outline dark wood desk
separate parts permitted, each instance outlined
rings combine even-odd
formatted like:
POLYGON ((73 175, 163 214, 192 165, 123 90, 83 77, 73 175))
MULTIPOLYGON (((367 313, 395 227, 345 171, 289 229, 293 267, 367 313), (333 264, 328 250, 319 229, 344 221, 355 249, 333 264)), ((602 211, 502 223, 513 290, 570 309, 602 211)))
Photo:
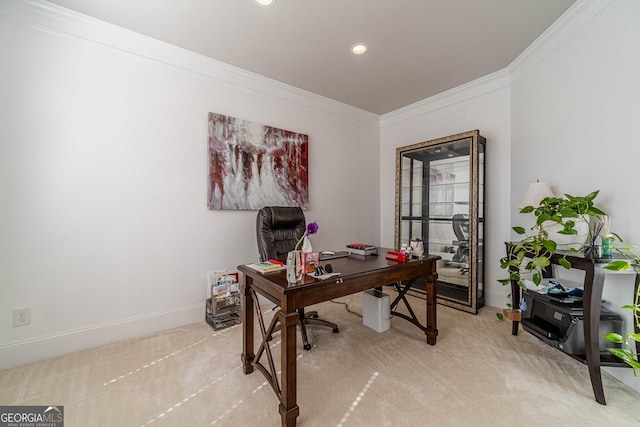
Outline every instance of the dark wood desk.
POLYGON ((301 282, 294 284, 287 283, 285 270, 263 274, 243 265, 237 267, 243 274, 242 294, 244 299, 243 310, 243 352, 241 356, 244 374, 251 374, 255 367, 264 374, 280 401, 279 409, 283 426, 295 426, 299 411, 297 403, 297 367, 296 360, 297 344, 296 329, 298 318, 297 309, 392 283, 398 291, 398 295, 391 305, 391 313, 409 321, 425 332, 427 344, 435 345, 438 332, 436 322, 436 262, 440 256, 429 256, 403 263, 386 260, 385 255, 388 249, 380 248, 378 256, 353 256, 327 261, 340 276, 321 281, 309 276, 304 276, 301 282), (421 277, 426 278, 426 325, 422 325, 411 308, 405 294, 415 280, 421 277), (279 322, 281 326, 281 373, 279 381, 267 339, 279 322), (281 307, 266 328, 259 304, 255 303, 257 293, 281 307), (262 339, 258 351, 254 354, 254 309, 259 323, 262 339), (401 300, 407 306, 410 316, 394 311, 401 300), (268 367, 259 362, 265 354, 268 367))

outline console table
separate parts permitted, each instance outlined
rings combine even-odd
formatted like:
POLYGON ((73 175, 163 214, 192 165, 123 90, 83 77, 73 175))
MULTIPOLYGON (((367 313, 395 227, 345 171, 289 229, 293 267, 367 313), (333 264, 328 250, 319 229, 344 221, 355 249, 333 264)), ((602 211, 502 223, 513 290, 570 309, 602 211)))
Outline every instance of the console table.
MULTIPOLYGON (((244 374, 251 374, 255 367, 264 375, 280 401, 279 410, 283 426, 294 427, 300 410, 297 404, 297 364, 296 360, 297 346, 296 329, 299 315, 296 310, 307 306, 393 283, 399 294, 391 305, 392 314, 409 321, 425 332, 427 344, 435 345, 438 332, 436 322, 436 261, 441 257, 429 255, 404 263, 386 260, 384 256, 368 256, 350 255, 345 258, 331 260, 333 270, 341 275, 324 280, 318 280, 311 276, 304 276, 300 283, 288 284, 285 271, 261 273, 243 265, 237 267, 243 274, 242 294, 244 299, 242 319, 243 349, 241 357, 244 374), (423 276, 426 280, 426 325, 422 325, 410 307, 405 294, 414 281, 423 276), (268 339, 279 322, 281 327, 281 373, 279 382, 268 339), (260 306, 257 302, 257 293, 280 307, 267 328, 265 325, 260 306), (254 309, 257 315, 262 341, 254 354, 254 309), (393 311, 401 300, 406 304, 411 316, 393 311), (266 365, 259 361, 263 355, 268 359, 266 365)), ((380 248, 380 253, 385 254, 388 249, 380 248)))
MULTIPOLYGON (((581 253, 558 251, 551 258, 551 265, 544 276, 549 276, 551 266, 559 264, 558 259, 565 258, 571 265, 572 269, 582 270, 585 274, 583 285, 584 336, 586 355, 582 357, 575 355, 568 355, 588 366, 592 387, 596 401, 602 405, 606 405, 602 382, 601 371, 601 366, 628 367, 627 364, 611 354, 601 355, 599 349, 599 331, 602 293, 604 285, 605 272, 597 263, 607 263, 610 260, 596 260, 592 258, 584 257, 581 253)), ((511 297, 512 307, 518 307, 521 299, 521 289, 517 282, 511 280, 511 297)), ((512 320, 512 335, 517 335, 520 319, 518 310, 505 310, 506 317, 512 320)), ((640 276, 636 275, 634 295, 639 285, 640 276)))

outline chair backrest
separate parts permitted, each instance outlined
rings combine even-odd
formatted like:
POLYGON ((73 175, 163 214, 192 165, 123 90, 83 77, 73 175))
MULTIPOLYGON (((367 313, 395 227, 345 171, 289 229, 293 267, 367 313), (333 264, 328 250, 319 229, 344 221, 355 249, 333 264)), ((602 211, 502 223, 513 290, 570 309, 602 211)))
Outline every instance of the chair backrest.
POLYGON ((288 252, 294 249, 296 244, 303 235, 306 229, 305 217, 301 207, 290 207, 268 206, 263 208, 258 212, 256 226, 258 250, 261 261, 265 261, 269 259, 276 259, 285 261, 288 252))
POLYGON ((469 220, 467 215, 461 214, 455 214, 452 219, 452 223, 454 234, 455 232, 456 237, 459 242, 468 242, 469 236, 469 220))

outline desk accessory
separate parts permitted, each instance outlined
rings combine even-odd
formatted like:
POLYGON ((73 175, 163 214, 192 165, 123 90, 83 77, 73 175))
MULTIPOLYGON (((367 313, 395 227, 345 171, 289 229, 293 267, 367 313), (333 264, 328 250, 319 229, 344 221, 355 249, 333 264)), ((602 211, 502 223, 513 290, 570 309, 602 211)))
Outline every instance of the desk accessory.
POLYGON ((287 258, 286 266, 287 274, 287 281, 290 283, 295 283, 301 280, 303 273, 304 265, 304 261, 303 252, 300 250, 293 250, 288 253, 287 258))
POLYGON ((309 274, 313 274, 315 270, 319 265, 320 256, 319 258, 319 252, 303 252, 304 262, 304 268, 303 275, 309 274))
POLYGON ((424 253, 424 247, 422 239, 414 239, 410 241, 411 255, 418 257, 421 257, 424 253))
POLYGON ((320 261, 335 259, 339 258, 343 258, 349 256, 349 252, 347 251, 324 251, 320 253, 320 261))
POLYGON ((222 329, 231 326, 236 325, 240 323, 241 302, 238 281, 238 272, 224 272, 224 274, 218 274, 221 272, 212 272, 209 277, 210 285, 210 296, 206 301, 205 321, 215 330, 222 329))
POLYGON ((247 264, 247 267, 251 268, 261 273, 265 273, 282 270, 287 267, 281 262, 277 262, 267 261, 265 262, 261 262, 257 263, 247 264))
POLYGON ((377 247, 369 244, 357 243, 352 243, 347 245, 346 245, 348 252, 352 254, 361 255, 377 255, 377 247))
POLYGON ((408 255, 402 252, 390 251, 388 251, 386 257, 387 260, 389 260, 401 262, 406 262, 410 259, 410 255, 408 255))

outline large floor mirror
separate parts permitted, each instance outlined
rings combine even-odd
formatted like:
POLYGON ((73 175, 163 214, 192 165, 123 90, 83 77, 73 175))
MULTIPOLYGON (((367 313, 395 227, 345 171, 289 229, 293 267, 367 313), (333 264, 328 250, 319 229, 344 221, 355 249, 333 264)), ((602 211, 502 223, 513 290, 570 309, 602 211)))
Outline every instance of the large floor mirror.
MULTIPOLYGON (((438 303, 476 314, 484 304, 483 240, 484 230, 484 164, 486 140, 476 130, 396 149, 396 197, 395 242, 396 249, 416 239, 423 239, 425 252, 441 256, 438 266, 438 303)), ((424 285, 417 283, 414 290, 419 293, 424 285)))

